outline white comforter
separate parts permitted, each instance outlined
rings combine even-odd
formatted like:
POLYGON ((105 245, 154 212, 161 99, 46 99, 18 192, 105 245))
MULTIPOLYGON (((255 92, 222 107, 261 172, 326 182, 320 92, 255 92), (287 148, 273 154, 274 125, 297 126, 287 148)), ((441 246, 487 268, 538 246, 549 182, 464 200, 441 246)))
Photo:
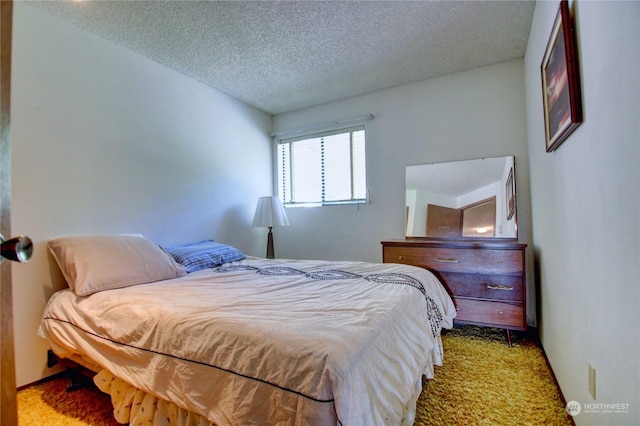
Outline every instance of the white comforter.
POLYGON ((254 258, 191 274, 181 278, 102 292, 80 298, 68 289, 53 294, 43 316, 42 330, 56 353, 64 357, 82 355, 136 387, 205 417, 217 425, 246 424, 295 424, 398 425, 411 402, 424 374, 432 378, 434 365, 442 362, 440 327, 451 328, 455 312, 453 303, 437 279, 427 270, 406 265, 341 262, 270 260, 254 258))

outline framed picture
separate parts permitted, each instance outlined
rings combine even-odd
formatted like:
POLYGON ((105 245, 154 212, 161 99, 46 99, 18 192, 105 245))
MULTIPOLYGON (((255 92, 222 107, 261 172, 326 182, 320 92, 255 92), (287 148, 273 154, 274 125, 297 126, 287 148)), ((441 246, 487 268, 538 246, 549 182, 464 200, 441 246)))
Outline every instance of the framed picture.
POLYGON ((582 121, 582 111, 577 53, 573 26, 567 1, 561 0, 558 12, 544 55, 541 66, 546 146, 546 152, 555 151, 559 146, 579 125, 582 121))
POLYGON ((508 177, 506 183, 505 191, 506 197, 506 208, 507 220, 511 220, 514 215, 515 211, 515 189, 513 168, 511 168, 509 172, 508 177))

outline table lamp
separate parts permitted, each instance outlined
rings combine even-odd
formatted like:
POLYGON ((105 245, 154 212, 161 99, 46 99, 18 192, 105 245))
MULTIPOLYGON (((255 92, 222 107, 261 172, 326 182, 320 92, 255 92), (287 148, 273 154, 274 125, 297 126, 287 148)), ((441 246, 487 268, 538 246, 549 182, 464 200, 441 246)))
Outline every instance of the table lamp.
POLYGON ((277 196, 259 197, 252 227, 269 227, 266 256, 269 260, 274 258, 274 248, 272 227, 283 226, 288 226, 289 224, 285 210, 282 204, 277 196))

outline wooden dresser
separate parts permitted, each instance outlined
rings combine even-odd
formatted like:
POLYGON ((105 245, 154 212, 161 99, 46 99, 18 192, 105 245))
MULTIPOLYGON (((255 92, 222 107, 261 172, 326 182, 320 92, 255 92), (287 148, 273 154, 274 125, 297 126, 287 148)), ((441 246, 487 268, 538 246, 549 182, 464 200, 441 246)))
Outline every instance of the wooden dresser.
POLYGON ((453 300, 457 310, 456 323, 503 328, 507 330, 507 338, 510 344, 510 330, 526 330, 526 291, 525 254, 526 244, 508 241, 474 241, 414 239, 383 241, 383 262, 415 265, 432 271, 446 287, 453 300))

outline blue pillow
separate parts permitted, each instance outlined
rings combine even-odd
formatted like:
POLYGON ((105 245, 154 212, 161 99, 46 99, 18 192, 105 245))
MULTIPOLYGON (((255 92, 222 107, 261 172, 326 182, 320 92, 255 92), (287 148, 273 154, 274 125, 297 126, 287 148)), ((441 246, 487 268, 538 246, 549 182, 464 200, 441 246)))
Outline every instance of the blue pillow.
POLYGON ((172 255, 175 261, 185 266, 188 273, 204 269, 217 267, 225 263, 241 260, 245 258, 244 254, 235 248, 224 244, 218 243, 212 240, 207 240, 199 242, 173 246, 163 248, 172 255))

